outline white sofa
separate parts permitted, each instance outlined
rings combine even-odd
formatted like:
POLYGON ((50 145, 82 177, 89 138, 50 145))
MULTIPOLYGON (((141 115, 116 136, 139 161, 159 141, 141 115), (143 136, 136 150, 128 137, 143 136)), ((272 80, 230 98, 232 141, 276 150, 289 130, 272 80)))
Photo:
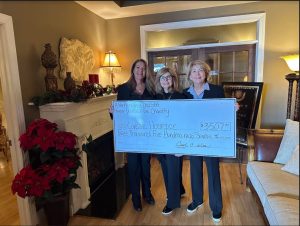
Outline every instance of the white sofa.
POLYGON ((279 149, 283 135, 283 130, 270 130, 262 129, 253 131, 252 130, 249 141, 254 144, 250 150, 249 161, 247 165, 247 183, 259 203, 260 209, 266 223, 270 225, 299 225, 299 176, 282 170, 283 164, 275 163, 273 162, 279 149))

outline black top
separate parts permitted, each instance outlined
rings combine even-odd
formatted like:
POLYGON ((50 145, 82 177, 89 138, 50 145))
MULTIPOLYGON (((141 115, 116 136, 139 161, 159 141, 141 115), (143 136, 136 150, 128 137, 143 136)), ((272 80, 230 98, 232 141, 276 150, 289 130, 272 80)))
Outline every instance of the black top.
POLYGON ((164 92, 161 94, 157 94, 155 95, 155 99, 159 100, 172 99, 185 99, 188 97, 182 93, 176 91, 172 93, 164 93, 164 92))
MULTIPOLYGON (((154 99, 154 95, 151 95, 147 89, 145 87, 145 89, 142 95, 138 94, 129 86, 128 82, 126 82, 118 87, 117 100, 152 100, 154 99)), ((111 119, 113 119, 113 114, 109 112, 111 119)))
POLYGON ((121 85, 120 85, 118 89, 117 100, 153 100, 154 98, 154 96, 150 94, 148 90, 147 91, 146 87, 142 95, 138 94, 131 88, 127 82, 121 85))
MULTIPOLYGON (((216 98, 225 98, 225 96, 224 91, 222 86, 215 85, 213 84, 209 84, 209 86, 210 90, 204 90, 204 92, 203 99, 216 98)), ((187 91, 189 88, 187 88, 183 90, 183 94, 189 99, 193 99, 193 95, 191 94, 187 91)))

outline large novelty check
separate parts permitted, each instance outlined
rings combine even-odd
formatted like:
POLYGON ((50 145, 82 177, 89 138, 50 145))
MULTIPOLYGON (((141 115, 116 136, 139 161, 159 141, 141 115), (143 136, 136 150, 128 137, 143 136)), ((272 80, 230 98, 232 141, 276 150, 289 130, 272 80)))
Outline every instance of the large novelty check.
POLYGON ((114 101, 113 105, 114 143, 116 152, 156 153, 209 156, 213 156, 233 158, 236 156, 236 123, 235 98, 222 98, 224 99, 162 100, 124 101, 114 101))

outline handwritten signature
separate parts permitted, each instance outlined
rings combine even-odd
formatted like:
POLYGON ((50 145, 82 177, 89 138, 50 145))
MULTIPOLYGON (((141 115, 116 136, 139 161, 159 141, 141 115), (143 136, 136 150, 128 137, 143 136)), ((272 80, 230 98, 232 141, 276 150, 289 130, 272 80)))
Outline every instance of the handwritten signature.
POLYGON ((179 141, 176 143, 176 147, 179 148, 183 149, 188 148, 207 148, 209 147, 205 144, 199 144, 189 143, 185 142, 185 143, 181 141, 179 141))

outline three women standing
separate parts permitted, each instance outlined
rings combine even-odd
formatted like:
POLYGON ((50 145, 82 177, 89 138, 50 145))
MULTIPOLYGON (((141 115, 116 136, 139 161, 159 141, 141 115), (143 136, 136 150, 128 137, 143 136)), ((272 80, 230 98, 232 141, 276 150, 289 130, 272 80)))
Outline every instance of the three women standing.
MULTIPOLYGON (((118 93, 117 100, 141 100, 162 99, 183 99, 187 98, 194 99, 219 98, 225 98, 222 87, 207 83, 207 79, 210 71, 209 67, 205 62, 198 60, 190 63, 188 71, 188 78, 192 84, 189 88, 185 89, 182 94, 178 92, 178 80, 175 74, 168 68, 164 68, 159 71, 156 76, 155 91, 154 89, 152 79, 148 72, 147 63, 143 59, 138 59, 133 63, 129 80, 118 88, 118 93)), ((190 156, 190 165, 192 196, 192 201, 187 208, 187 212, 192 213, 196 211, 203 203, 203 160, 205 160, 208 174, 209 196, 209 202, 212 213, 212 217, 215 222, 219 222, 221 218, 223 205, 222 200, 221 184, 219 166, 219 158, 215 157, 190 156)), ((135 210, 140 211, 142 210, 140 190, 140 183, 142 183, 142 194, 148 204, 154 204, 155 202, 150 190, 151 186, 150 177, 150 160, 151 154, 128 153, 128 169, 130 188, 132 195, 132 200, 135 210)), ((169 155, 157 155, 161 164, 164 178, 167 196, 167 202, 162 212, 165 215, 169 214, 176 208, 180 207, 180 196, 185 192, 182 183, 182 157, 168 154, 169 155)))

